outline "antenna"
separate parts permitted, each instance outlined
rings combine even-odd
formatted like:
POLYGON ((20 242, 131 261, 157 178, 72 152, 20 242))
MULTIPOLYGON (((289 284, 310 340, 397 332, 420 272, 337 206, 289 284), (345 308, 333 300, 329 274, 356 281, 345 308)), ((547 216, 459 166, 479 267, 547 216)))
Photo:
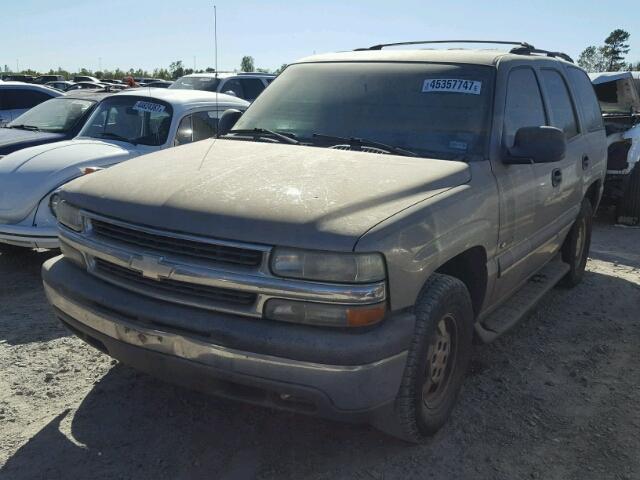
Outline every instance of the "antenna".
MULTIPOLYGON (((215 77, 217 80, 218 74, 218 56, 217 33, 217 8, 214 3, 214 61, 215 77)), ((219 109, 219 104, 218 100, 219 94, 218 90, 219 86, 217 84, 215 93, 216 97, 216 118, 217 122, 216 129, 216 137, 219 137, 219 122, 220 118, 219 109)))

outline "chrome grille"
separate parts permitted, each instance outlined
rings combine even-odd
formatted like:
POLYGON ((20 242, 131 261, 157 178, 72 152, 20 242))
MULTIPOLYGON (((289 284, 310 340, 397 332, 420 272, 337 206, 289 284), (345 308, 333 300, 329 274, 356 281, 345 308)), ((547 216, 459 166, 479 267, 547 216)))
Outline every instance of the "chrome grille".
POLYGON ((232 290, 221 288, 182 282, 169 279, 154 280, 145 277, 139 272, 107 262, 101 259, 95 259, 94 272, 114 283, 148 291, 158 297, 165 294, 172 298, 178 296, 187 299, 198 299, 216 303, 247 306, 255 303, 257 297, 255 293, 232 290))
POLYGON ((146 229, 138 229, 97 219, 92 219, 91 224, 95 235, 110 240, 159 252, 207 260, 216 263, 228 264, 249 267, 257 267, 261 264, 263 256, 261 251, 202 241, 182 238, 170 232, 151 231, 146 229))

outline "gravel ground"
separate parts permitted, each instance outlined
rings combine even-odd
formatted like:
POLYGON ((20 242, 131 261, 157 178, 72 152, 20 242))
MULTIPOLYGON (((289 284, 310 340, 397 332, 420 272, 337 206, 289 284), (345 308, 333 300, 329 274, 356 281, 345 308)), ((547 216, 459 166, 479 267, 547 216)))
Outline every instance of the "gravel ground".
POLYGON ((411 446, 364 426, 347 425, 218 400, 175 387, 137 373, 82 343, 57 324, 46 303, 39 279, 39 265, 53 253, 42 252, 0 259, 0 478, 23 479, 135 479, 263 478, 282 479, 426 479, 640 479, 640 229, 615 227, 600 219, 595 226, 591 257, 584 282, 573 290, 553 289, 541 305, 513 331, 492 344, 474 347, 472 367, 450 423, 426 445, 411 446))

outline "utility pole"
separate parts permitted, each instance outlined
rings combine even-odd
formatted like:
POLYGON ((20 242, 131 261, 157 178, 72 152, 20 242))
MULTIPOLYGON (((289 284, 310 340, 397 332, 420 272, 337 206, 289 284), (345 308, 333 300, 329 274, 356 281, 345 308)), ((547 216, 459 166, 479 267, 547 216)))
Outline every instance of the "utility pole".
POLYGON ((16 59, 16 73, 19 73, 19 61, 20 60, 16 59))
POLYGON ((98 59, 99 67, 98 69, 101 73, 102 69, 102 60, 100 56, 98 59))

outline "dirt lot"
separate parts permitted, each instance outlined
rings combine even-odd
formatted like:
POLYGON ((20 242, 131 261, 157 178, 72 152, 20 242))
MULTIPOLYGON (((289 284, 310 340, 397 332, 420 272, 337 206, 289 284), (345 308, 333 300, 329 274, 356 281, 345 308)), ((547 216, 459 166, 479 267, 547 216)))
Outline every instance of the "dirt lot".
POLYGON ((75 479, 319 478, 334 479, 468 479, 640 479, 640 229, 615 227, 601 219, 595 227, 591 258, 584 283, 572 291, 554 289, 539 308, 509 334, 490 345, 475 347, 471 372, 450 423, 426 446, 410 446, 367 427, 346 425, 214 399, 162 383, 116 363, 68 334, 55 320, 47 307, 39 278, 39 266, 51 253, 33 253, 17 258, 0 258, 0 478, 23 479, 50 478, 75 479))

